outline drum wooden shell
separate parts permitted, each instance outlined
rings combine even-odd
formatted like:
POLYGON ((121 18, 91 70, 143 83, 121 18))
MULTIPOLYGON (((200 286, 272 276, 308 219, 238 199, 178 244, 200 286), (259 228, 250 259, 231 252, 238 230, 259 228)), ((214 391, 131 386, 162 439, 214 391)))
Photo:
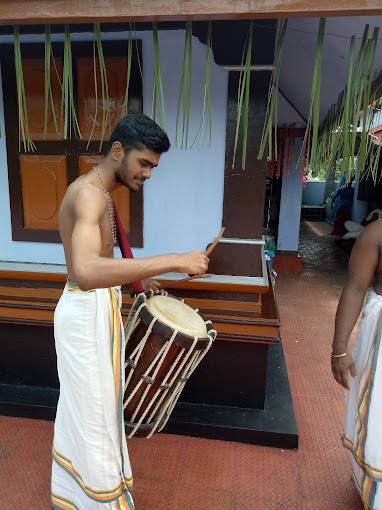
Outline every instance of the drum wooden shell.
MULTIPOLYGON (((174 333, 174 329, 157 318, 145 343, 136 366, 132 359, 132 355, 140 343, 142 338, 147 334, 149 326, 155 318, 149 309, 145 305, 139 312, 139 323, 130 336, 127 341, 125 358, 126 360, 125 379, 128 383, 125 392, 125 403, 132 392, 136 392, 126 406, 124 412, 125 426, 127 435, 131 434, 144 413, 145 417, 134 434, 139 437, 147 437, 155 425, 163 407, 178 386, 183 373, 183 369, 179 371, 180 365, 184 364, 188 351, 193 345, 193 353, 204 351, 211 346, 211 335, 196 339, 184 333, 178 332, 166 354, 161 366, 154 379, 144 375, 174 333), (161 399, 160 405, 153 416, 153 412, 161 399), (143 402, 140 402, 146 391, 143 402), (177 370, 179 374, 175 377, 177 370), (167 396, 163 397, 165 391, 167 396)), ((199 312, 194 310, 206 324, 207 336, 211 331, 214 340, 216 334, 211 323, 199 312)), ((135 304, 136 309, 144 302, 144 295, 140 295, 135 304)), ((168 411, 162 417, 158 428, 168 420, 168 411)), ((180 300, 173 296, 167 296, 173 299, 180 300)))

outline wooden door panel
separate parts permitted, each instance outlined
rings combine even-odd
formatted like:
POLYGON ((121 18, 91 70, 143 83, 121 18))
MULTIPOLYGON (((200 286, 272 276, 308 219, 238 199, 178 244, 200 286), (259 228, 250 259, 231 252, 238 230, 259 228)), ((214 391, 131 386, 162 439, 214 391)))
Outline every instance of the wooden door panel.
MULTIPOLYGON (((25 92, 27 106, 29 131, 30 135, 33 140, 44 140, 45 107, 45 63, 43 59, 23 59, 23 69, 25 92)), ((60 119, 61 101, 61 91, 60 80, 62 83, 63 64, 61 59, 55 59, 55 66, 52 61, 50 73, 52 96, 53 102, 58 128, 60 138, 62 138, 62 132, 60 119)), ((49 96, 48 101, 48 119, 46 140, 57 140, 57 135, 52 112, 51 99, 49 96)))
MULTIPOLYGON (((88 140, 94 127, 92 139, 97 140, 101 140, 103 114, 106 114, 103 102, 101 77, 98 58, 97 61, 97 99, 96 101, 94 74, 94 63, 92 58, 76 58, 77 67, 78 99, 78 120, 81 133, 83 139, 88 140)), ((119 120, 123 117, 123 107, 125 96, 127 76, 127 59, 120 57, 105 57, 105 61, 110 111, 110 121, 109 126, 105 129, 104 139, 108 140, 111 134, 117 125, 119 120)))
POLYGON ((27 155, 25 154, 20 156, 20 165, 22 188, 22 199, 24 223, 24 228, 39 229, 58 230, 58 216, 59 208, 66 191, 67 185, 66 157, 62 155, 27 155))
MULTIPOLYGON (((121 219, 125 232, 127 234, 130 230, 130 211, 129 192, 128 188, 122 186, 113 192, 112 196, 121 219)), ((96 155, 80 155, 79 160, 79 172, 81 176, 89 172, 95 166, 102 160, 102 156, 96 155)))
MULTIPOLYGON (((101 134, 103 108, 102 99, 102 87, 98 68, 98 81, 97 102, 94 89, 93 48, 89 42, 72 42, 72 54, 75 108, 81 125, 82 141, 73 131, 67 140, 63 139, 61 127, 61 107, 63 63, 63 44, 51 42, 56 61, 51 62, 51 81, 53 105, 48 97, 47 134, 44 141, 45 107, 45 74, 44 43, 22 44, 22 63, 30 134, 37 146, 33 153, 25 152, 19 131, 17 93, 13 44, 2 44, 2 81, 4 96, 4 110, 10 195, 11 201, 12 239, 16 241, 39 242, 61 242, 58 230, 58 214, 60 205, 67 187, 77 176, 90 170, 101 158, 98 148, 101 134), (56 115, 60 135, 57 139, 52 107, 56 115), (87 145, 94 123, 95 118, 94 142, 87 145)), ((103 41, 103 46, 111 108, 110 128, 106 130, 104 138, 108 140, 111 132, 123 116, 127 73, 127 41, 103 41)), ((132 246, 143 247, 143 190, 130 196, 127 189, 122 188, 112 194, 132 246)), ((133 51, 129 93, 129 112, 142 112, 142 81, 140 71, 141 41, 137 41, 137 52, 133 51)))

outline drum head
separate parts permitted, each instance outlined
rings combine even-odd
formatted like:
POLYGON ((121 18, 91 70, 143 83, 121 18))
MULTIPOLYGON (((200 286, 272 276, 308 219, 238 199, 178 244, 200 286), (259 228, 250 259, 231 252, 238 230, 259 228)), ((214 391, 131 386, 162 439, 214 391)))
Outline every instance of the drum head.
POLYGON ((207 336, 207 327, 202 317, 190 306, 172 297, 158 295, 150 298, 146 301, 147 307, 153 316, 157 317, 159 321, 182 333, 192 337, 202 338, 207 336))

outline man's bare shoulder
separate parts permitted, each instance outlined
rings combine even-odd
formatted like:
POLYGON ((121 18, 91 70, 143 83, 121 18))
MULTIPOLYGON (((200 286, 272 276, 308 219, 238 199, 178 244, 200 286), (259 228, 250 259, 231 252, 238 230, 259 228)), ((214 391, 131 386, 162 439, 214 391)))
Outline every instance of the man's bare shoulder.
POLYGON ((105 210, 105 197, 102 191, 100 190, 86 179, 80 177, 69 186, 62 204, 69 207, 73 212, 75 216, 81 215, 86 212, 91 215, 102 216, 105 210))
POLYGON ((376 220, 371 223, 365 227, 362 231, 355 244, 352 252, 359 253, 366 253, 381 252, 382 246, 382 220, 376 220))
POLYGON ((363 230, 361 234, 362 237, 372 238, 376 238, 377 240, 382 241, 382 219, 379 219, 366 226, 363 230))

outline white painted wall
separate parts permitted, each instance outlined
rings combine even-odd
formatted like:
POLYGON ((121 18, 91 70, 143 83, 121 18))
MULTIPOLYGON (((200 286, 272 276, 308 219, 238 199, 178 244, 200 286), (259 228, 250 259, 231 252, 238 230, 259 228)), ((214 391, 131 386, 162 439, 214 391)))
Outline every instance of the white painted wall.
MULTIPOLYGON (((174 147, 176 114, 184 51, 184 31, 161 31, 159 35, 160 61, 166 110, 167 130, 172 146, 169 152, 163 155, 158 168, 154 170, 151 180, 144 184, 144 248, 133 250, 134 256, 143 257, 174 252, 184 252, 196 249, 202 249, 218 235, 221 227, 223 203, 225 144, 228 73, 213 63, 211 78, 212 140, 210 148, 206 136, 201 147, 198 139, 193 148, 186 151, 174 147)), ((11 238, 11 229, 3 102, 2 91, 0 86, 0 121, 1 125, 0 152, 0 261, 36 262, 58 264, 65 263, 63 248, 61 244, 14 242, 11 238)), ((205 46, 193 37, 192 52, 192 84, 189 138, 192 142, 199 127, 202 109, 205 46)), ((142 39, 143 67, 143 97, 144 113, 151 115, 152 84, 154 71, 152 37, 151 32, 137 32, 137 38, 142 39)), ((101 36, 105 40, 127 39, 128 33, 112 33, 101 36)), ((72 41, 86 40, 92 41, 93 34, 72 34, 72 41)), ((41 36, 21 37, 21 42, 44 42, 41 36)), ((13 42, 13 37, 3 37, 0 42, 13 42)), ((52 40, 63 40, 62 36, 52 36, 52 40)), ((114 252, 119 257, 119 249, 114 252)))
POLYGON ((307 181, 305 189, 303 189, 302 194, 302 198, 301 205, 322 205, 325 200, 325 181, 307 181))

